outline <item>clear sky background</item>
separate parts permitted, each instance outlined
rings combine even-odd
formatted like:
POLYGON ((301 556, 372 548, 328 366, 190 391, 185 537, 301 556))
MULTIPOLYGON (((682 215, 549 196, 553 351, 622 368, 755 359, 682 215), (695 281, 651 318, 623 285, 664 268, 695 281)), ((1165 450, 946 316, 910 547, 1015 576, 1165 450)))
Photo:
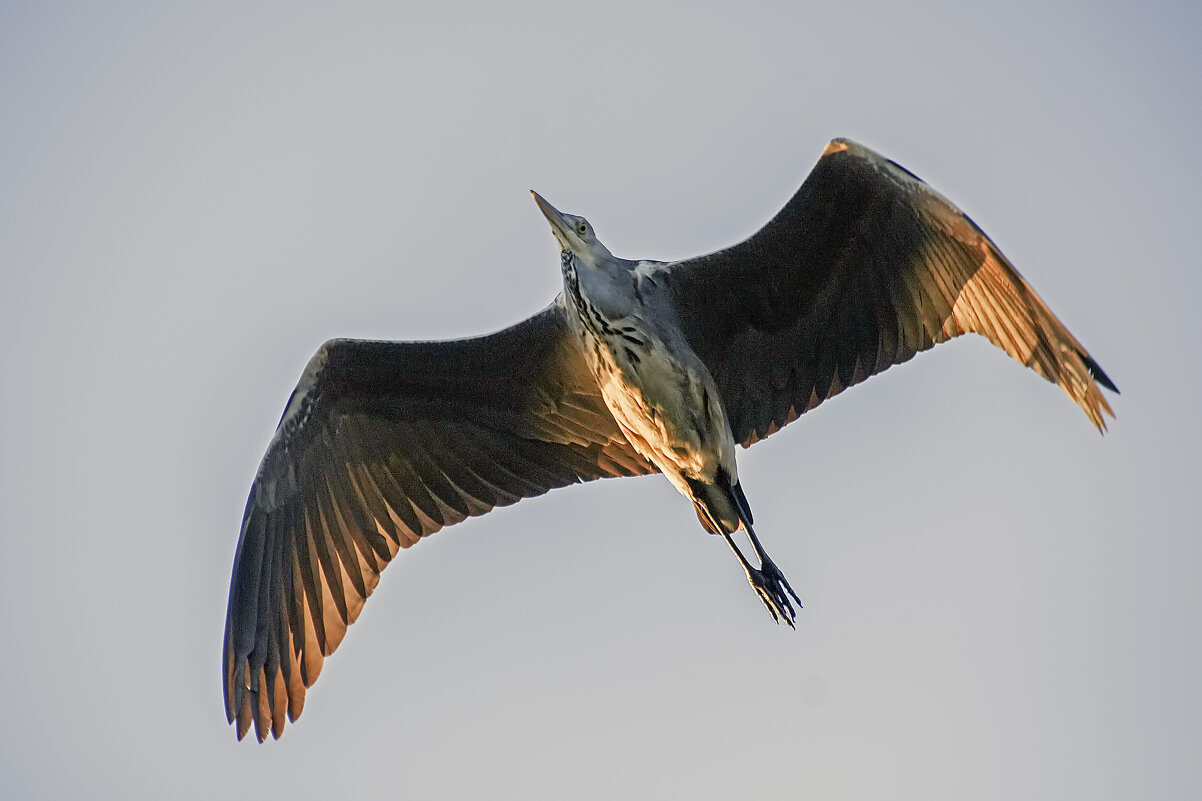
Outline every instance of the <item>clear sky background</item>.
POLYGON ((1042 2, 576 4, 572 3, 150 4, 0 4, 0 644, 0 798, 515 798, 1129 799, 1198 797, 1202 784, 1202 540, 1198 344, 1202 4, 1042 2), (796 633, 772 624, 721 540, 703 534, 689 505, 661 477, 602 482, 552 493, 447 530, 398 558, 280 743, 236 743, 220 702, 221 637, 230 569, 246 492, 286 399, 309 356, 327 337, 442 338, 491 331, 539 310, 560 288, 556 245, 528 190, 589 219, 616 255, 667 259, 695 255, 742 239, 778 210, 834 136, 852 137, 899 161, 963 207, 996 241, 1122 389, 1110 435, 1101 438, 1064 394, 977 339, 946 344, 849 392, 739 457, 760 535, 805 602, 796 633))

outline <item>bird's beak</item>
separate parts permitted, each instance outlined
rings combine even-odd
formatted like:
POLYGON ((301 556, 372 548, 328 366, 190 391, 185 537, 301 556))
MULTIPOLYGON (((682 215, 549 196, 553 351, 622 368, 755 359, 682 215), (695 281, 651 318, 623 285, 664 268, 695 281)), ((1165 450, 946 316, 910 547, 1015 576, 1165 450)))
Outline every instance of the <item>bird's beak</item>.
POLYGON ((560 212, 535 191, 530 191, 537 205, 549 222, 556 238, 564 250, 568 250, 570 241, 569 234, 571 227, 560 212))

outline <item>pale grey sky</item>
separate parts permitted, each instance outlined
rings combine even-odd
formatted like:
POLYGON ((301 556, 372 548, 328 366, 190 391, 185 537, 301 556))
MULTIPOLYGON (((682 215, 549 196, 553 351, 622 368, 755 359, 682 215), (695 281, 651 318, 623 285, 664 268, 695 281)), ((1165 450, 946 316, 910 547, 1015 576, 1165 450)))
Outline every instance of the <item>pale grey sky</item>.
POLYGON ((0 479, 0 796, 7 799, 319 797, 516 798, 1128 799, 1197 797, 1202 787, 1202 564, 1196 310, 1202 287, 1197 260, 1202 7, 1195 3, 962 3, 446 4, 2 4, 0 11, 0 354, 3 360, 0 479), (220 703, 220 645, 229 575, 245 494, 285 401, 310 353, 327 337, 440 338, 494 330, 541 308, 559 288, 556 246, 527 189, 588 218, 617 255, 666 258, 694 255, 743 238, 779 209, 834 135, 855 138, 897 160, 965 208, 992 236, 1124 391, 1106 438, 1062 394, 981 341, 955 341, 850 391, 739 458, 761 538, 805 601, 796 632, 772 625, 722 542, 701 532, 688 504, 661 478, 601 482, 522 503, 445 531, 398 558, 280 743, 235 742, 220 703))

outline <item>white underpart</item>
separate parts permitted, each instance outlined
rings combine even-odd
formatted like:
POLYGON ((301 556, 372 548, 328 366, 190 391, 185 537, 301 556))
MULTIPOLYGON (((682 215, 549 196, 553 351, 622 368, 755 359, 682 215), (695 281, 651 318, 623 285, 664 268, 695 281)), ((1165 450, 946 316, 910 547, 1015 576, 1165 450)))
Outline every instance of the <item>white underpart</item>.
POLYGON ((586 351, 590 367, 597 378, 605 403, 634 448, 657 466, 682 494, 691 497, 685 477, 713 483, 719 467, 725 468, 733 483, 737 480, 733 439, 713 380, 704 369, 691 366, 673 357, 659 339, 650 333, 633 317, 614 321, 615 326, 634 328, 647 345, 638 349, 638 359, 631 359, 621 344, 612 350, 603 341, 595 348, 586 333, 586 351))

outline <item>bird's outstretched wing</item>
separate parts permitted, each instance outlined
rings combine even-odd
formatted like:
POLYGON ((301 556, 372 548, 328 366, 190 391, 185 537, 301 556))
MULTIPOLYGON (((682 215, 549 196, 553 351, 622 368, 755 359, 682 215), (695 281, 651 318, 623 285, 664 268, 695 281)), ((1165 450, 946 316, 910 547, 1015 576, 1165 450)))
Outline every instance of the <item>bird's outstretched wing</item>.
POLYGON ((945 340, 964 333, 977 333, 1064 390, 1100 430, 1105 430, 1103 412, 1114 416, 1098 385, 1117 392, 1113 383, 984 233, 956 207, 902 167, 851 141, 834 139, 800 189, 775 218, 747 240, 722 251, 653 268, 648 276, 655 282, 666 281, 687 340, 710 369, 722 393, 735 440, 747 446, 767 436, 844 389, 945 340))
POLYGON ((226 712, 241 739, 253 722, 259 740, 280 735, 286 719, 299 716, 306 692, 375 587, 382 570, 398 552, 443 527, 560 486, 593 479, 656 472, 630 447, 603 403, 597 387, 568 332, 559 302, 524 322, 489 336, 455 341, 406 343, 332 340, 311 361, 292 396, 251 488, 234 563, 225 630, 223 665, 226 712))

